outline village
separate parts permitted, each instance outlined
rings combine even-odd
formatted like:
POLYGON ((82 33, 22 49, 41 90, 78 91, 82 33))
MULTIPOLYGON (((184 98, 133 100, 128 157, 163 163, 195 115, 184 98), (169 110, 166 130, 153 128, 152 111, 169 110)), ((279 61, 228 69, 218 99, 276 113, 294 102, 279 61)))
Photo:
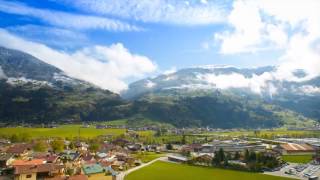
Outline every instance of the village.
MULTIPOLYGON (((1 174, 0 179, 29 180, 101 180, 105 179, 120 180, 124 179, 126 175, 143 167, 147 166, 156 161, 161 161, 199 166, 212 167, 241 171, 262 173, 270 175, 286 177, 298 179, 317 179, 320 175, 320 138, 302 138, 280 137, 272 139, 257 138, 244 136, 238 137, 226 136, 199 136, 199 138, 194 138, 195 134, 189 136, 184 134, 186 130, 176 130, 171 133, 181 134, 180 139, 169 142, 144 142, 135 130, 142 130, 130 128, 123 134, 119 136, 106 135, 91 139, 77 138, 72 139, 64 138, 38 138, 27 140, 22 138, 18 141, 13 138, 0 140, 0 170, 1 174), (285 157, 298 157, 300 156, 308 156, 312 158, 303 163, 299 163, 287 162, 285 157)), ((107 127, 95 126, 96 129, 107 127)), ((154 129, 156 135, 156 129, 154 129)))

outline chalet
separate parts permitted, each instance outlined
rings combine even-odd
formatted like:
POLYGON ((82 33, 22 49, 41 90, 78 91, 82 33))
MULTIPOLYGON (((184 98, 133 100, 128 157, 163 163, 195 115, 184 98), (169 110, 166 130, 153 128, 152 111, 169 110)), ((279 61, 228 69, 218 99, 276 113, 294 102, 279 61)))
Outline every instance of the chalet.
POLYGON ((15 160, 12 162, 12 166, 16 167, 17 166, 31 165, 35 165, 35 166, 43 164, 44 164, 47 162, 43 159, 36 159, 22 160, 18 159, 20 160, 15 160))
POLYGON ((92 164, 96 163, 96 161, 93 155, 89 153, 82 155, 82 163, 85 164, 92 164))
POLYGON ((14 180, 26 180, 24 179, 32 180, 43 179, 47 177, 52 177, 62 175, 64 170, 64 166, 63 165, 59 165, 50 163, 49 164, 29 165, 24 165, 14 166, 14 180))
POLYGON ((13 154, 16 156, 21 157, 25 157, 31 152, 32 146, 31 144, 16 144, 11 146, 7 149, 6 153, 13 154))
POLYGON ((136 144, 129 144, 125 146, 129 149, 127 150, 134 151, 139 151, 142 147, 142 145, 140 144, 134 143, 136 144))
POLYGON ((119 138, 117 139, 113 141, 112 140, 112 144, 117 145, 123 147, 127 144, 129 143, 129 141, 125 139, 119 138))
POLYGON ((284 143, 286 144, 281 144, 277 146, 274 150, 278 152, 283 155, 300 155, 315 154, 316 151, 315 150, 313 147, 307 144, 303 144, 289 143, 284 143))
POLYGON ((89 145, 84 142, 77 142, 76 145, 77 150, 82 152, 83 151, 87 151, 89 146, 89 145))

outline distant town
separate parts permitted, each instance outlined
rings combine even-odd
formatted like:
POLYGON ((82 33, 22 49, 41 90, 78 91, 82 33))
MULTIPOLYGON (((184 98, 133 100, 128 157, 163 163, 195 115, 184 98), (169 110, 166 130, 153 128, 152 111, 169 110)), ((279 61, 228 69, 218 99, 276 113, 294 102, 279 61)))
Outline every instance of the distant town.
POLYGON ((300 179, 317 179, 320 175, 320 148, 319 129, 257 129, 253 130, 235 129, 226 130, 207 128, 171 128, 165 129, 156 126, 130 127, 124 125, 84 124, 78 125, 61 125, 55 124, 34 126, 28 125, 17 127, 5 127, 0 130, 10 129, 11 134, 1 134, 0 145, 0 152, 1 179, 28 180, 80 180, 84 179, 95 180, 111 179, 116 180, 129 180, 133 179, 146 168, 164 163, 198 168, 207 167, 235 172, 250 172, 263 175, 269 178, 274 177, 300 179), (64 134, 73 133, 71 137, 61 136, 53 132, 65 130, 64 134), (87 131, 92 133, 102 131, 100 135, 92 137, 87 136, 87 131), (18 133, 11 133, 15 129, 18 133))

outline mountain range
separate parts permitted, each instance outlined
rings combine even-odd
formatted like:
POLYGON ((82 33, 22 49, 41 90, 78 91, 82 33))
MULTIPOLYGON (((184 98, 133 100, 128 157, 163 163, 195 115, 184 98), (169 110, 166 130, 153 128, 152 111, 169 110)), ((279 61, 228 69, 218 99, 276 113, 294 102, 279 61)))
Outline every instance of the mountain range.
MULTIPOLYGON (((206 66, 187 68, 168 74, 162 74, 156 77, 143 79, 130 84, 128 89, 119 95, 107 90, 102 89, 92 84, 69 76, 59 69, 44 62, 24 52, 0 47, 0 121, 4 123, 15 123, 20 122, 37 123, 95 121, 106 121, 118 119, 140 120, 147 119, 151 121, 171 124, 178 127, 203 126, 208 126, 216 128, 255 128, 278 127, 301 127, 312 126, 320 120, 320 77, 314 77, 310 79, 298 81, 283 80, 277 77, 277 66, 272 66, 253 68, 239 68, 228 66, 206 66)), ((304 78, 307 74, 302 70, 298 70, 292 74, 297 78, 304 78)))

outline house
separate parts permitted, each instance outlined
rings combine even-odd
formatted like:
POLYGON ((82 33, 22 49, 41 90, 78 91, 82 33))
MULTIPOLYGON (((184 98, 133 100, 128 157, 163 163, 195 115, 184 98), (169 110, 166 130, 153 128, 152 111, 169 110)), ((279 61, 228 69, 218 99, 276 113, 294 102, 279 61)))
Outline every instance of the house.
POLYGON ((93 155, 89 153, 85 154, 82 156, 82 163, 85 164, 89 164, 96 163, 96 161, 93 155))
POLYGON ((52 177, 62 175, 64 170, 64 166, 50 163, 46 164, 32 165, 30 164, 26 165, 22 165, 14 166, 14 180, 32 180, 43 179, 47 177, 52 177))
POLYGON ((83 173, 89 177, 93 177, 98 176, 98 177, 104 175, 105 175, 105 170, 101 165, 96 163, 97 164, 86 164, 82 166, 83 173))
POLYGON ((18 159, 20 160, 15 160, 12 162, 12 166, 15 166, 13 167, 18 166, 29 165, 33 165, 37 166, 38 165, 44 164, 47 162, 43 159, 36 159, 22 160, 18 159))
POLYGON ((302 155, 315 154, 316 150, 311 146, 307 144, 303 144, 289 143, 284 143, 286 144, 281 144, 277 146, 274 150, 278 152, 283 155, 302 155))
POLYGON ((188 158, 186 157, 175 155, 169 155, 168 158, 169 161, 181 163, 186 163, 188 160, 188 158))
POLYGON ((125 146, 131 151, 139 151, 142 147, 142 145, 140 144, 135 143, 133 144, 129 144, 125 146))
POLYGON ((11 146, 7 149, 6 153, 13 154, 16 156, 21 157, 25 157, 31 152, 32 146, 31 144, 16 144, 11 146))
POLYGON ((11 154, 3 153, 1 154, 0 155, 0 168, 5 168, 12 164, 12 163, 14 160, 14 156, 11 154))
POLYGON ((87 151, 89 146, 89 145, 84 142, 77 142, 76 145, 77 150, 82 152, 83 151, 87 151))

